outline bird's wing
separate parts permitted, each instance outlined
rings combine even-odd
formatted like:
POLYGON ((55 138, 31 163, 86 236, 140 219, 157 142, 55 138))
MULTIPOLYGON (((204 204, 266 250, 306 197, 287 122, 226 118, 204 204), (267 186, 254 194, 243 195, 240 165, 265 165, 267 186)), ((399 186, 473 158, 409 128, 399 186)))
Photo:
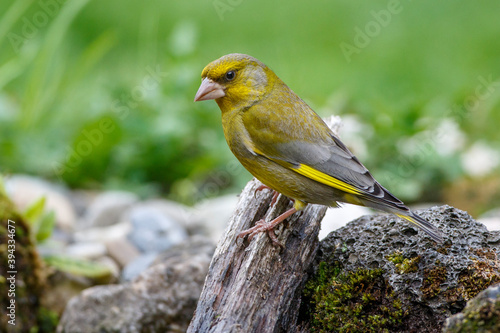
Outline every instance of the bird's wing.
POLYGON ((331 131, 321 118, 300 99, 301 103, 288 106, 281 104, 279 115, 268 108, 257 105, 246 111, 243 116, 244 123, 250 139, 253 153, 261 155, 287 168, 314 180, 350 194, 378 203, 383 203, 390 207, 407 210, 403 203, 380 185, 373 177, 367 169, 331 131))

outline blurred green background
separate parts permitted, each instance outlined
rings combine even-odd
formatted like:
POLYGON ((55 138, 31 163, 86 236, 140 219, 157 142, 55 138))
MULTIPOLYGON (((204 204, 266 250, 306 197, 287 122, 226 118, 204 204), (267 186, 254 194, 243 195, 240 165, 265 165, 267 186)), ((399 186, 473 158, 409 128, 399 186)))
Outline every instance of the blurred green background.
POLYGON ((238 52, 253 55, 269 66, 322 116, 339 115, 344 119, 343 140, 385 186, 407 202, 446 202, 478 214, 500 203, 500 20, 500 3, 496 0, 476 2, 394 1, 244 1, 240 0, 164 1, 17 0, 0 2, 0 171, 5 174, 29 173, 76 188, 131 190, 143 196, 163 195, 190 205, 205 198, 239 190, 251 177, 235 160, 226 146, 220 123, 220 111, 214 102, 193 103, 203 66, 226 53, 238 52))

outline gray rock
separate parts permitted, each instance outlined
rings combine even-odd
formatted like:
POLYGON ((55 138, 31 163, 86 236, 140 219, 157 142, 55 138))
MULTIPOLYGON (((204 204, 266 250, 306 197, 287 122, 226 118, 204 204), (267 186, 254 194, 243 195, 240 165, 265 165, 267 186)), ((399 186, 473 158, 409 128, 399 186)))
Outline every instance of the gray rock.
POLYGON ((465 309, 461 312, 447 319, 443 331, 445 333, 473 332, 478 333, 493 333, 500 332, 500 285, 496 285, 484 290, 471 300, 467 302, 465 309))
POLYGON ((149 208, 157 211, 169 218, 172 219, 185 228, 189 229, 192 218, 193 211, 192 208, 176 202, 168 200, 162 199, 151 199, 149 200, 143 201, 135 204, 131 210, 127 213, 129 214, 135 209, 149 208))
POLYGON ((67 243, 50 238, 45 241, 39 244, 37 244, 37 250, 38 254, 44 257, 52 255, 57 255, 65 252, 66 247, 67 243))
POLYGON ((114 259, 121 267, 124 267, 141 255, 136 247, 126 238, 122 237, 123 238, 114 239, 106 242, 106 247, 110 257, 114 259))
POLYGON ((121 222, 123 216, 126 210, 138 201, 138 197, 133 193, 121 191, 109 191, 97 195, 88 208, 83 219, 79 223, 79 228, 85 228, 109 226, 121 222))
POLYGON ((103 256, 95 260, 96 263, 101 264, 105 266, 109 269, 110 273, 110 283, 114 283, 119 280, 120 276, 120 268, 117 262, 110 257, 108 256, 103 256))
POLYGON ((183 257, 187 262, 191 258, 203 253, 207 254, 210 257, 212 257, 215 249, 215 243, 208 238, 204 236, 200 235, 194 235, 187 240, 185 244, 174 247, 170 249, 159 254, 155 259, 152 265, 160 264, 164 262, 167 262, 172 259, 177 260, 182 260, 183 257))
POLYGON ((41 301, 42 305, 47 308, 58 313, 60 315, 62 314, 65 306, 71 298, 76 296, 81 293, 85 289, 97 284, 92 279, 55 269, 54 268, 47 279, 47 283, 44 287, 45 291, 42 296, 41 301))
POLYGON ((182 242, 187 238, 187 232, 180 224, 157 209, 150 207, 135 207, 130 212, 129 217, 132 224, 132 229, 128 235, 128 239, 143 253, 158 253, 182 242))
POLYGON ((104 244, 97 242, 81 242, 75 243, 68 245, 65 250, 65 254, 71 256, 86 259, 94 259, 102 257, 107 253, 106 247, 104 244))
POLYGON ((23 211, 42 197, 46 197, 45 206, 46 211, 54 211, 56 218, 56 226, 61 229, 66 231, 70 231, 74 229, 76 221, 76 212, 69 198, 69 191, 65 188, 35 177, 24 175, 14 175, 5 179, 5 187, 7 192, 19 211, 23 211))
MULTIPOLYGON (((421 216, 436 225, 444 233, 445 243, 441 245, 435 243, 422 231, 392 215, 372 215, 362 217, 331 233, 320 244, 314 271, 318 271, 319 263, 324 262, 341 270, 342 274, 355 274, 362 269, 372 270, 381 269, 383 279, 379 281, 383 286, 378 292, 386 293, 383 299, 392 302, 399 300, 403 311, 403 319, 399 324, 387 327, 391 332, 440 332, 446 318, 462 309, 467 301, 496 281, 500 276, 497 258, 500 253, 500 231, 488 232, 485 226, 475 221, 466 213, 449 206, 441 206, 418 212, 421 216)), ((360 315, 382 315, 381 304, 372 304, 371 312, 360 315)), ((346 323, 351 319, 344 318, 346 323)))
POLYGON ((137 256, 134 260, 130 261, 124 268, 121 275, 121 281, 130 281, 137 277, 149 267, 157 257, 157 253, 153 252, 154 253, 148 253, 137 256))
POLYGON ((215 242, 217 242, 223 233, 235 208, 239 198, 235 195, 226 195, 217 198, 205 200, 195 206, 192 219, 197 226, 197 233, 210 237, 215 242))
POLYGON ((173 248, 163 255, 164 260, 150 267, 132 282, 119 285, 98 286, 87 289, 78 296, 70 300, 60 321, 57 332, 85 333, 100 332, 181 332, 186 330, 196 306, 214 249, 209 239, 199 237, 190 239, 183 244, 173 248))
POLYGON ((117 224, 111 226, 91 228, 77 231, 74 232, 73 237, 75 242, 96 242, 107 243, 107 242, 123 238, 125 238, 132 229, 132 224, 128 221, 124 221, 117 224))
POLYGON ((83 217, 87 210, 95 199, 100 193, 94 190, 93 190, 73 189, 69 197, 74 207, 76 212, 79 217, 83 217))
POLYGON ((60 242, 65 244, 69 244, 73 242, 74 242, 74 236, 73 232, 65 230, 58 228, 54 228, 49 239, 50 240, 52 240, 60 242))

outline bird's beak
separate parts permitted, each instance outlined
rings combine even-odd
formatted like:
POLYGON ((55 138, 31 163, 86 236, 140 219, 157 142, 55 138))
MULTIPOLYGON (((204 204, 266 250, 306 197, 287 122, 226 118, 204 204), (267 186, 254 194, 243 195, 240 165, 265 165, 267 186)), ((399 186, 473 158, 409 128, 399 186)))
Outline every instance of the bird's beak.
POLYGON ((226 96, 223 86, 207 78, 204 78, 195 96, 194 101, 200 101, 220 98, 226 96))

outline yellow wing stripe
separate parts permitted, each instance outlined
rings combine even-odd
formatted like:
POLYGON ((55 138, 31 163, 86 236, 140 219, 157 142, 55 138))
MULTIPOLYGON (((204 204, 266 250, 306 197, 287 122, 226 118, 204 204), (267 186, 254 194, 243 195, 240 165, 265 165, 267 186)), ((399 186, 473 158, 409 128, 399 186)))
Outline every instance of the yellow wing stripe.
POLYGON ((335 188, 348 193, 355 194, 362 194, 362 192, 353 186, 313 168, 303 164, 299 164, 301 165, 297 168, 290 168, 294 171, 316 181, 335 188))
POLYGON ((394 214, 401 218, 406 220, 412 223, 417 224, 411 217, 400 214, 394 214))
MULTIPOLYGON (((324 173, 304 164, 300 164, 298 168, 294 167, 286 166, 287 168, 305 176, 316 181, 348 193, 356 195, 363 194, 362 190, 359 190, 353 186, 342 181, 336 178, 324 173)), ((262 152, 252 145, 251 151, 255 153, 260 155, 265 156, 262 152)), ((284 165, 278 161, 274 159, 270 159, 282 165, 284 165)), ((353 202, 353 204, 358 204, 356 203, 353 202)))

